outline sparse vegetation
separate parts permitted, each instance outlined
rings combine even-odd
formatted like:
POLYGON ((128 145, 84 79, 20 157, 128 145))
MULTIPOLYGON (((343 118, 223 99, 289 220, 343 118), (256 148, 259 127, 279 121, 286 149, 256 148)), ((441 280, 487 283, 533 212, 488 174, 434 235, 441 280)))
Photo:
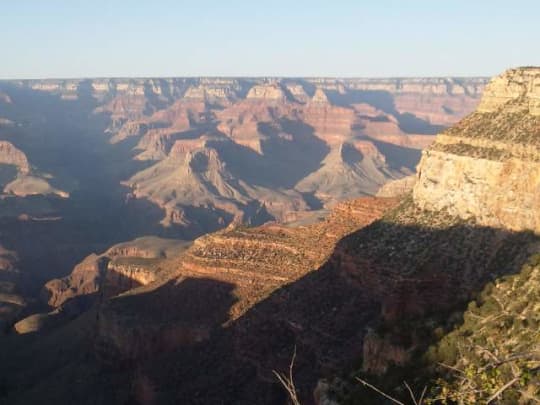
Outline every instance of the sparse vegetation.
POLYGON ((436 345, 430 349, 427 355, 428 360, 438 365, 440 375, 430 395, 430 402, 474 404, 478 403, 523 404, 540 402, 540 255, 535 255, 523 268, 519 274, 504 277, 492 284, 488 285, 478 299, 470 303, 464 315, 463 324, 447 335, 436 345))

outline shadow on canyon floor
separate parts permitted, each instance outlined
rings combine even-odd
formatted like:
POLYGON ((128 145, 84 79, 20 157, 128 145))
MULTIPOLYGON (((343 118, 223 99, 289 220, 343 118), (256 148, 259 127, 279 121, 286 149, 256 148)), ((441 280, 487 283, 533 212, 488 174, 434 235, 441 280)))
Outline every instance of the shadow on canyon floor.
MULTIPOLYGON (((527 257, 525 249, 534 236, 527 233, 514 233, 488 228, 460 225, 441 230, 378 222, 341 240, 326 264, 301 279, 274 292, 270 297, 254 306, 243 316, 195 350, 181 350, 150 362, 159 365, 159 369, 150 366, 148 375, 166 385, 175 386, 161 399, 186 403, 279 403, 283 398, 283 392, 271 370, 286 371, 295 345, 297 349, 297 361, 295 367, 296 382, 303 404, 310 404, 318 378, 332 376, 370 363, 373 359, 364 358, 362 342, 368 330, 385 331, 395 346, 414 354, 422 353, 433 340, 433 329, 438 326, 451 327, 467 302, 474 298, 486 283, 500 276, 518 271, 527 257)), ((401 360, 390 357, 385 359, 389 367, 401 360)))
POLYGON ((334 104, 347 107, 353 104, 366 103, 382 111, 395 117, 398 121, 400 129, 407 134, 435 135, 445 129, 445 126, 432 124, 429 122, 410 113, 400 113, 396 108, 394 100, 394 96, 390 92, 382 90, 357 90, 342 94, 336 91, 328 91, 329 100, 334 104))
POLYGON ((50 360, 48 373, 41 374, 35 370, 41 356, 50 356, 50 351, 58 350, 66 339, 74 346, 74 324, 83 325, 89 335, 95 334, 95 322, 85 314, 61 330, 33 338, 33 343, 9 351, 10 363, 18 366, 8 369, 0 365, 0 375, 5 376, 4 389, 10 399, 23 390, 27 400, 40 393, 54 371, 56 401, 65 399, 60 382, 65 383, 64 389, 81 398, 91 393, 84 403, 93 404, 128 403, 117 395, 131 395, 131 403, 256 404, 284 403, 285 395, 271 371, 287 370, 294 347, 298 349, 294 372, 300 397, 305 405, 313 403, 313 391, 319 378, 333 376, 382 362, 391 368, 406 360, 412 365, 435 338, 433 331, 436 327, 451 328, 458 322, 467 302, 474 298, 487 282, 520 269, 527 256, 527 245, 538 240, 534 235, 461 224, 438 229, 379 221, 342 239, 323 266, 292 283, 281 287, 236 320, 227 323, 228 311, 235 301, 234 285, 212 280, 185 280, 178 283, 172 281, 152 291, 113 299, 108 305, 116 306, 121 320, 113 324, 127 339, 120 349, 141 348, 140 362, 130 362, 127 368, 104 368, 93 360, 92 338, 80 341, 75 358, 84 352, 87 360, 77 366, 71 358, 61 357, 50 360), (409 354, 410 358, 391 357, 369 358, 378 354, 364 352, 363 341, 369 330, 409 354), (69 386, 69 378, 90 374, 86 368, 96 371, 82 383, 69 386), (162 321, 163 329, 153 327, 155 319, 162 321), (35 355, 34 366, 28 359, 29 353, 35 355), (202 340, 193 339, 187 344, 186 337, 198 336, 202 340), (116 390, 114 395, 109 391, 113 382, 116 390), (32 376, 20 382, 23 375, 32 376))
POLYGON ((3 130, 0 139, 8 140, 25 152, 35 171, 52 175, 50 182, 53 186, 70 191, 70 198, 64 199, 52 196, 16 197, 0 202, 3 206, 7 204, 15 208, 43 206, 60 220, 28 221, 19 221, 16 214, 11 220, 3 218, 0 227, 1 244, 19 253, 21 271, 29 276, 23 286, 33 291, 50 278, 67 275, 76 263, 92 252, 99 252, 116 243, 132 239, 140 235, 151 234, 162 236, 188 238, 199 235, 184 234, 180 227, 164 227, 159 224, 165 214, 163 210, 148 202, 137 200, 125 201, 129 190, 119 184, 151 163, 134 160, 133 142, 129 141, 111 145, 105 131, 111 119, 107 115, 93 113, 98 102, 92 97, 88 82, 83 81, 78 88, 78 100, 64 100, 58 96, 7 83, 0 83, 9 94, 14 103, 2 106, 1 115, 18 123, 15 127, 3 130))

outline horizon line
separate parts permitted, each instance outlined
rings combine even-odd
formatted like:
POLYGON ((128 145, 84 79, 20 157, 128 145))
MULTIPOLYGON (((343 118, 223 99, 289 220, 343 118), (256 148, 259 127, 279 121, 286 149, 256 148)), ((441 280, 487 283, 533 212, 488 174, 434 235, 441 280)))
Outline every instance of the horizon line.
POLYGON ((0 81, 34 81, 57 80, 107 80, 160 79, 338 79, 368 80, 377 79, 444 79, 448 78, 455 79, 483 79, 492 77, 495 75, 405 75, 401 76, 397 75, 381 76, 359 76, 345 75, 341 76, 333 75, 307 75, 303 76, 299 75, 168 75, 156 76, 152 75, 146 76, 118 76, 114 75, 108 76, 103 76, 61 76, 22 78, 9 78, 0 77, 0 81))

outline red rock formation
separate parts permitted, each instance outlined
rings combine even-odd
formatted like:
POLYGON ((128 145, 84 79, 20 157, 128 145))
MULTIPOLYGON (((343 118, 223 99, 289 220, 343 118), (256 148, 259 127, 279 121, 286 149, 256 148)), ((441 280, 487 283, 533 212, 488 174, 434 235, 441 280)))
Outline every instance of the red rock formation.
POLYGON ((353 230, 366 225, 375 220, 385 211, 396 204, 396 200, 388 199, 363 198, 339 204, 328 218, 321 222, 296 228, 270 224, 257 228, 231 228, 199 238, 185 254, 161 265, 169 268, 155 282, 138 288, 110 303, 100 317, 99 353, 103 361, 108 362, 111 355, 130 359, 150 356, 153 350, 160 352, 170 350, 181 345, 191 345, 208 339, 219 314, 198 301, 209 293, 198 293, 198 288, 218 289, 234 286, 234 298, 228 311, 227 317, 219 322, 231 323, 277 289, 302 277, 321 266, 331 253, 336 241, 353 230), (137 310, 140 328, 129 321, 129 314, 136 310, 132 305, 138 301, 136 297, 151 294, 152 298, 147 300, 145 314, 137 310), (178 300, 191 303, 197 314, 180 312, 172 316, 179 321, 173 323, 168 315, 167 325, 162 324, 163 316, 155 317, 158 313, 167 314, 180 309, 178 300), (187 286, 191 283, 201 285, 195 290, 187 286), (131 333, 135 327, 138 333, 131 333), (147 345, 152 340, 155 345, 147 345))
POLYGON ((91 254, 75 267, 69 276, 59 279, 52 280, 46 283, 42 292, 42 298, 51 306, 57 308, 65 304, 68 300, 101 292, 107 296, 115 295, 139 285, 149 284, 155 280, 160 270, 159 265, 168 257, 180 254, 189 244, 183 241, 162 239, 154 237, 142 237, 130 242, 123 243, 113 246, 101 255, 91 254))

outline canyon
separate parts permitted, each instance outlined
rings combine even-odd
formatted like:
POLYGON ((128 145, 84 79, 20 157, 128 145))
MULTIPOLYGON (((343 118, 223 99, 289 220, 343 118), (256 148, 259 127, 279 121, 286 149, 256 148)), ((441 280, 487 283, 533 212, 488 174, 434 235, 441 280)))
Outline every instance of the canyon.
POLYGON ((342 199, 374 194, 386 181, 412 173, 420 157, 420 149, 429 144, 437 130, 461 118, 476 106, 486 81, 481 78, 385 79, 191 78, 138 79, 81 79, 0 81, 0 244, 18 256, 17 271, 0 276, 9 280, 9 294, 16 294, 40 311, 42 286, 50 279, 65 277, 87 254, 106 251, 110 246, 146 235, 189 240, 235 223, 260 225, 270 221, 283 222, 306 221, 329 212, 342 199))
POLYGON ((501 401, 534 399, 538 394, 540 340, 537 309, 540 206, 538 164, 540 68, 511 69, 487 84, 485 79, 112 79, 3 82, 4 105, 13 106, 21 95, 39 93, 46 100, 57 100, 50 114, 61 114, 64 132, 47 151, 66 142, 67 151, 85 149, 68 158, 38 153, 44 146, 34 134, 48 135, 58 124, 44 124, 40 102, 32 116, 18 116, 10 106, 1 111, 11 124, 0 127, 6 182, 31 174, 61 193, 39 188, 23 194, 4 187, 0 261, 2 277, 16 273, 18 280, 2 282, 6 334, 0 340, 4 360, 0 366, 0 399, 12 404, 42 403, 254 404, 288 403, 274 372, 288 372, 293 355, 295 390, 302 404, 383 403, 380 397, 354 380, 358 376, 375 382, 393 395, 403 395, 402 380, 408 380, 415 391, 430 383, 429 398, 453 399, 465 392, 456 377, 437 368, 435 360, 457 369, 482 362, 486 356, 471 347, 460 356, 449 356, 447 348, 464 347, 467 336, 492 350, 485 330, 469 320, 479 315, 497 343, 505 342, 505 356, 522 355, 506 381, 506 368, 487 392, 487 398, 514 378, 528 376, 495 397, 501 401), (20 287, 49 248, 62 266, 26 290, 20 287), (499 301, 512 327, 494 322, 489 306, 499 301), (53 239, 28 257, 30 246, 46 238, 53 239), (14 242, 23 235, 33 235, 26 246, 14 242), (83 238, 72 229, 87 224, 83 238))

